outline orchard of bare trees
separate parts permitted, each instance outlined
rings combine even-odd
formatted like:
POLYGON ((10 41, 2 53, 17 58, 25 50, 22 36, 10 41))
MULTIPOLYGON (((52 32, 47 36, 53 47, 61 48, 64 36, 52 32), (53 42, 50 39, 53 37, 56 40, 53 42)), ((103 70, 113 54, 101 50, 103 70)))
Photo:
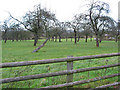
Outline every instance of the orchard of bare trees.
POLYGON ((1 24, 2 38, 6 44, 8 39, 9 40, 13 41, 15 40, 17 41, 33 39, 34 40, 34 44, 32 45, 36 46, 39 38, 46 38, 50 41, 53 41, 58 42, 56 41, 62 42, 62 39, 66 39, 66 42, 69 37, 73 43, 73 40, 76 45, 80 40, 80 38, 84 38, 86 43, 87 42, 89 37, 91 42, 93 39, 96 40, 96 47, 99 47, 99 44, 103 42, 101 41, 104 40, 107 35, 108 38, 106 39, 111 39, 111 38, 117 42, 118 40, 119 35, 119 31, 118 26, 119 28, 119 22, 114 20, 114 19, 109 16, 108 17, 109 10, 109 6, 107 3, 100 1, 95 1, 97 2, 93 2, 88 5, 87 5, 88 10, 86 12, 77 14, 73 17, 73 20, 69 21, 61 22, 57 19, 55 14, 45 8, 42 8, 40 4, 36 5, 32 11, 30 11, 26 12, 24 16, 20 17, 23 18, 19 20, 19 19, 15 17, 10 13, 8 14, 10 15, 8 19, 4 20, 5 21, 1 24), (74 41, 73 39, 74 37, 74 41))

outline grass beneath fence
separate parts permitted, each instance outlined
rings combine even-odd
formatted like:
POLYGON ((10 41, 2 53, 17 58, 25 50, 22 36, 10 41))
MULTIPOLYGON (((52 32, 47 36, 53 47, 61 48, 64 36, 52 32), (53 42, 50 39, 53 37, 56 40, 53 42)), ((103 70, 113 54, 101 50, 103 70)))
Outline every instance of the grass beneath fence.
MULTIPOLYGON (((93 55, 109 53, 114 53, 118 52, 118 43, 117 43, 113 41, 104 41, 101 43, 99 48, 98 49, 95 45, 95 41, 90 42, 89 40, 87 43, 82 40, 75 45, 74 43, 69 40, 67 43, 64 39, 62 42, 56 42, 48 41, 47 44, 36 53, 32 53, 32 51, 44 42, 44 40, 39 40, 38 44, 35 48, 33 45, 33 41, 32 40, 29 40, 25 41, 21 41, 15 42, 7 41, 7 43, 2 43, 2 63, 9 62, 29 61, 46 59, 59 58, 64 58, 68 56, 75 56, 73 57, 80 56, 93 55)), ((21 67, 9 68, 3 69, 3 78, 7 78, 14 77, 30 75, 45 73, 54 72, 65 70, 66 70, 66 63, 55 63, 57 64, 38 65, 27 66, 21 67)), ((59 84, 66 83, 66 75, 62 76, 58 76, 54 77, 44 78, 33 80, 29 80, 25 81, 15 82, 7 84, 3 84, 3 88, 37 88, 44 87, 50 85, 55 85, 59 84)), ((85 68, 89 67, 93 67, 111 64, 114 64, 118 62, 118 58, 116 57, 110 57, 112 58, 107 58, 92 60, 78 61, 74 62, 74 67, 73 69, 85 68)), ((106 70, 106 69, 94 71, 85 72, 81 73, 74 74, 74 81, 76 81, 94 78, 100 76, 108 75, 116 73, 118 73, 118 68, 116 67, 114 68, 110 68, 106 70)), ((87 88, 91 87, 95 87, 95 85, 101 85, 105 83, 112 83, 118 80, 118 77, 117 77, 109 79, 95 82, 99 84, 92 83, 74 86, 75 87, 87 88)))

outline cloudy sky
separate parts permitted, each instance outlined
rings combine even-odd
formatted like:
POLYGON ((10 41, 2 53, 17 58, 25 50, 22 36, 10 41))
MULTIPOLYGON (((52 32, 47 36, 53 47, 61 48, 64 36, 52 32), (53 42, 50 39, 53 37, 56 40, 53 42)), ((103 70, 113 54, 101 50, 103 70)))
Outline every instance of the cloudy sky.
MULTIPOLYGON (((64 21, 71 20, 74 15, 81 12, 84 12, 86 8, 85 8, 84 4, 85 5, 87 4, 89 0, 1 0, 0 5, 0 21, 2 21, 8 17, 9 16, 8 12, 10 12, 14 17, 19 18, 23 16, 26 12, 33 9, 34 5, 41 4, 43 8, 44 7, 46 7, 49 11, 49 9, 54 13, 56 14, 57 19, 61 20, 59 21, 64 21)), ((101 1, 107 2, 110 6, 110 16, 114 18, 116 21, 118 18, 118 1, 120 0, 103 0, 101 1)))

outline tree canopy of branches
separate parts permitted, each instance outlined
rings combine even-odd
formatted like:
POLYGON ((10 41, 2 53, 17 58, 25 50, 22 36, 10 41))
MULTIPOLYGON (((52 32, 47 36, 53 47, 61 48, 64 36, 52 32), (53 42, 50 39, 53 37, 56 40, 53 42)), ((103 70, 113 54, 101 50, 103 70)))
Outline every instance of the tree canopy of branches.
POLYGON ((4 31, 4 34, 3 32, 2 37, 5 43, 7 42, 7 35, 8 37, 7 33, 9 30, 11 25, 10 20, 10 18, 9 18, 5 20, 4 21, 2 26, 1 26, 4 31))
POLYGON ((112 19, 106 15, 109 13, 109 5, 106 3, 99 1, 95 1, 97 2, 93 2, 88 6, 90 6, 89 11, 89 13, 87 14, 89 22, 90 26, 91 24, 92 29, 95 34, 96 38, 96 46, 99 47, 99 38, 102 37, 103 33, 111 27, 109 26, 113 26, 112 25, 111 21, 112 23, 112 19))
POLYGON ((71 22, 67 22, 67 26, 72 30, 74 31, 74 36, 75 42, 74 42, 76 45, 77 41, 77 31, 80 30, 80 25, 81 17, 79 18, 76 16, 74 16, 74 18, 71 22))
POLYGON ((40 3, 39 5, 36 5, 33 11, 31 11, 27 12, 23 18, 23 21, 21 21, 15 18, 11 15, 10 16, 14 19, 21 23, 25 28, 26 29, 32 32, 33 32, 34 36, 34 45, 35 47, 38 41, 40 35, 41 36, 46 29, 47 32, 47 28, 49 24, 48 24, 50 21, 55 19, 55 15, 49 11, 48 12, 45 8, 41 8, 41 7, 40 3))

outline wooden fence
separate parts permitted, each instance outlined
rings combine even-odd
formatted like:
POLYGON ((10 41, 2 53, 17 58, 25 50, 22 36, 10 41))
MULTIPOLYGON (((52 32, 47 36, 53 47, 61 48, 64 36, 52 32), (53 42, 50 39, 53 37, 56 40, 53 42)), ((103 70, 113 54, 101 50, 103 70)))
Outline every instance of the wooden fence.
MULTIPOLYGON (((63 58, 55 59, 49 59, 43 60, 29 61, 19 62, 3 63, 0 64, 0 68, 18 67, 21 66, 35 65, 42 64, 56 63, 63 62, 67 62, 67 70, 56 72, 49 73, 39 74, 33 75, 23 76, 12 78, 10 78, 0 79, 0 84, 13 82, 20 81, 35 79, 38 79, 48 77, 58 76, 63 75, 67 75, 67 83, 56 85, 48 86, 43 88, 56 88, 67 87, 75 85, 87 83, 97 81, 104 79, 112 78, 113 77, 120 76, 120 73, 118 73, 114 74, 101 77, 98 77, 86 80, 77 81, 73 82, 73 75, 74 73, 78 73, 88 71, 97 70, 107 68, 113 67, 120 66, 120 63, 108 65, 100 66, 96 67, 84 68, 73 70, 73 62, 76 61, 91 59, 101 58, 110 57, 116 56, 120 56, 120 53, 111 53, 113 54, 108 54, 96 55, 88 56, 72 57, 63 58)), ((120 82, 114 82, 116 83, 100 86, 95 88, 103 88, 111 86, 114 86, 120 84, 120 82)))

